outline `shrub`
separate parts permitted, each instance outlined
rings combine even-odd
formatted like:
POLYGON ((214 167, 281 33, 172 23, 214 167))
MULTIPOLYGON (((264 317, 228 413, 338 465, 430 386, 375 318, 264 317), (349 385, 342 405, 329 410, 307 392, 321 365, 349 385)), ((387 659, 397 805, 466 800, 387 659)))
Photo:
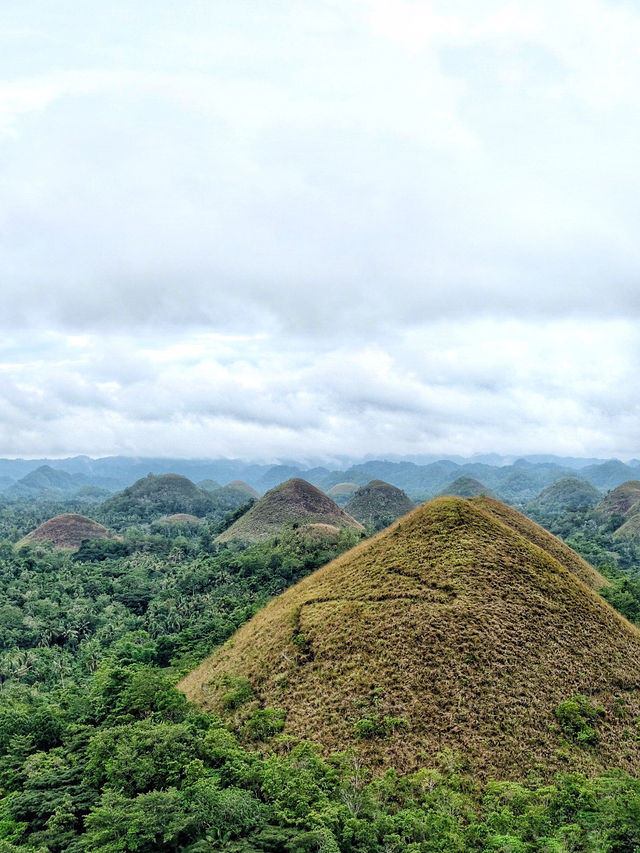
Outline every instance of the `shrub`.
POLYGON ((582 745, 596 745, 599 740, 599 736, 594 726, 604 714, 604 709, 593 704, 589 698, 583 695, 577 695, 560 703, 555 712, 557 718, 565 734, 571 737, 582 745))
POLYGON ((282 710, 270 709, 256 709, 242 729, 243 733, 248 739, 258 741, 266 741, 278 734, 284 729, 286 713, 282 710))
POLYGON ((247 678, 241 677, 232 677, 226 674, 222 677, 222 685, 227 691, 222 695, 221 700, 223 707, 227 710, 235 710, 250 701, 253 697, 253 691, 247 678))

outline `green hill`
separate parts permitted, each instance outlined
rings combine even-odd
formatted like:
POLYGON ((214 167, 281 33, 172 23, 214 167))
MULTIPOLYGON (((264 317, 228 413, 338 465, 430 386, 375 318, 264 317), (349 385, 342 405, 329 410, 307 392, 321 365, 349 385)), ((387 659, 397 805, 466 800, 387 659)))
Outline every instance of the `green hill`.
POLYGON ((51 542, 56 547, 76 550, 85 540, 104 539, 112 538, 113 534, 102 525, 82 515, 67 513, 49 519, 21 540, 18 545, 43 541, 51 542))
POLYGON ((613 766, 637 773, 640 768, 640 743, 629 731, 640 715, 640 633, 576 576, 573 566, 562 563, 562 549, 551 553, 543 547, 549 535, 515 513, 520 529, 509 524, 511 510, 487 499, 440 498, 422 506, 381 533, 329 563, 272 601, 179 685, 190 699, 240 725, 258 708, 281 709, 285 715, 284 733, 319 742, 327 752, 354 747, 381 772, 392 765, 402 772, 435 765, 444 751, 457 756, 478 778, 524 779, 531 772, 548 778, 557 769, 596 773, 613 766), (536 543, 525 531, 536 531, 536 543))
POLYGON ((147 523, 169 515, 181 513, 202 517, 216 510, 217 504, 213 495, 199 488, 187 478, 176 474, 154 475, 150 474, 102 503, 96 512, 102 518, 112 524, 147 523))
POLYGON ((439 491, 439 496, 453 496, 469 498, 482 494, 493 496, 493 492, 476 479, 472 477, 459 477, 439 491))
POLYGON ((349 502, 344 507, 345 511, 366 527, 375 531, 382 529, 414 509, 415 505, 402 490, 381 480, 373 480, 365 486, 360 488, 349 502))
POLYGON ((602 500, 602 494, 595 487, 583 480, 576 478, 561 478, 542 490, 538 496, 529 503, 529 508, 535 512, 544 515, 555 515, 570 510, 593 507, 602 500))
POLYGON ((278 534, 284 526, 293 525, 301 526, 318 523, 348 529, 363 530, 362 526, 347 514, 325 494, 319 489, 302 479, 294 478, 271 489, 240 518, 217 538, 216 542, 228 542, 235 541, 249 543, 264 541, 278 534))

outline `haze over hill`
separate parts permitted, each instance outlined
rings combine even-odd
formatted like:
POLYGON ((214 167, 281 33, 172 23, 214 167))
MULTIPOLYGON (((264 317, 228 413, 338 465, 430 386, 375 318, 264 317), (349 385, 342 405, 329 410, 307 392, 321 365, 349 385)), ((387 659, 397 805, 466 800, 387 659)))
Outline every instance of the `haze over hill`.
MULTIPOLYGON (((640 712, 640 634, 580 580, 572 568, 542 546, 550 536, 522 516, 516 529, 495 502, 443 497, 421 507, 404 519, 311 575, 270 603, 181 684, 189 698, 216 712, 224 712, 223 696, 235 678, 247 679, 252 691, 247 708, 276 707, 286 710, 285 732, 318 741, 328 751, 355 746, 380 769, 393 765, 403 771, 432 765, 436 754, 448 748, 460 753, 475 774, 523 779, 533 769, 546 775, 561 767, 596 771, 611 764, 636 771, 640 764, 640 743, 625 739, 626 716, 634 720, 640 712), (563 736, 554 714, 560 703, 572 694, 588 694, 603 710, 601 741, 594 748, 562 750, 563 736), (622 717, 615 711, 618 703, 626 709, 622 717)), ((230 713, 242 720, 243 707, 230 713)))
POLYGON ((299 478, 294 478, 270 490, 230 527, 217 537, 217 542, 235 541, 248 543, 264 541, 278 534, 285 526, 294 525, 320 524, 357 531, 364 531, 363 527, 325 494, 309 483, 299 478))

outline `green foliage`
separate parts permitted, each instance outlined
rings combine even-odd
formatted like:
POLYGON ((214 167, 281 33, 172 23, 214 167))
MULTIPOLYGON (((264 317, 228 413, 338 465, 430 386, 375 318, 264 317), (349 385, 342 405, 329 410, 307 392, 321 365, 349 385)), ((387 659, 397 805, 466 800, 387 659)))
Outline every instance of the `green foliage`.
POLYGON ((399 728, 406 728, 407 724, 403 719, 390 716, 382 716, 376 713, 359 719, 354 725, 354 731, 357 737, 364 739, 390 736, 399 728))
POLYGON ((265 708, 255 710, 242 729, 244 735, 247 739, 255 741, 267 741, 284 730, 285 720, 285 712, 281 710, 265 708))
MULTIPOLYGON (((478 782, 451 756, 442 757, 441 767, 402 777, 391 771, 377 779, 355 752, 323 758, 315 746, 277 737, 285 724, 282 710, 255 707, 249 682, 229 680, 230 703, 239 703, 241 720, 235 733, 219 720, 197 712, 173 686, 179 674, 232 634, 261 604, 347 547, 347 536, 336 543, 306 541, 292 531, 271 542, 248 549, 216 548, 205 528, 186 537, 145 531, 127 532, 121 548, 80 549, 81 558, 38 546, 19 549, 0 544, 0 853, 320 853, 483 853, 487 851, 635 853, 640 849, 640 781, 620 772, 593 778, 564 774, 544 783, 478 782)), ((628 616, 640 615, 635 545, 614 542, 600 531, 574 524, 571 535, 607 566, 615 584, 606 596, 628 616)), ((597 734, 602 709, 579 695, 560 704, 557 717, 565 737, 588 746, 597 734)), ((374 696, 354 725, 364 741, 402 735, 403 720, 384 714, 382 697, 374 696)), ((21 524, 36 527, 36 509, 15 503, 3 518, 11 539, 19 538, 21 524)), ((308 641, 300 634, 299 647, 304 653, 308 641)))
POLYGON ((598 721, 604 714, 604 709, 593 704, 589 698, 583 695, 577 695, 569 699, 561 702, 554 712, 564 732, 579 744, 592 746, 597 744, 600 739, 595 727, 598 721))
POLYGON ((253 690, 248 680, 243 677, 232 677, 226 674, 222 678, 222 684, 226 691, 221 698, 223 707, 227 710, 233 710, 238 708, 250 701, 253 697, 253 690))

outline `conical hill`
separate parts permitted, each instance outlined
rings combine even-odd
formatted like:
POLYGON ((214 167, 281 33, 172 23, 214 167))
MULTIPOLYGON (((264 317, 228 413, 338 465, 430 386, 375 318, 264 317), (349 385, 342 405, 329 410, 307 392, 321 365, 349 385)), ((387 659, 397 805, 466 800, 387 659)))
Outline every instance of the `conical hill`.
POLYGON ((83 541, 89 540, 111 538, 113 534, 102 525, 82 515, 69 513, 57 516, 48 520, 22 539, 19 544, 25 544, 30 542, 45 541, 51 542, 54 546, 69 549, 78 549, 83 541))
POLYGON ((344 507, 345 511, 362 524, 375 530, 380 530, 413 510, 415 506, 405 492, 394 486, 381 480, 372 480, 366 486, 360 487, 353 497, 344 507))
POLYGON ((640 633, 576 576, 573 570, 513 526, 486 502, 442 497, 422 506, 387 529, 329 563, 272 601, 180 684, 189 697, 206 709, 232 716, 240 726, 256 708, 278 708, 286 713, 284 733, 318 742, 328 752, 354 747, 381 772, 392 765, 402 772, 436 765, 438 752, 454 750, 479 777, 524 778, 531 769, 546 776, 559 769, 595 772, 614 765, 636 773, 640 770, 640 744, 628 731, 640 714, 640 633), (254 698, 239 707, 233 691, 248 682, 254 698), (578 694, 589 697, 578 702, 577 724, 562 704, 578 694))
POLYGON ((283 483, 270 490, 243 515, 217 538, 218 543, 235 541, 249 543, 264 541, 276 535, 287 525, 304 525, 317 523, 361 531, 363 527, 319 489, 302 479, 294 478, 283 483))

